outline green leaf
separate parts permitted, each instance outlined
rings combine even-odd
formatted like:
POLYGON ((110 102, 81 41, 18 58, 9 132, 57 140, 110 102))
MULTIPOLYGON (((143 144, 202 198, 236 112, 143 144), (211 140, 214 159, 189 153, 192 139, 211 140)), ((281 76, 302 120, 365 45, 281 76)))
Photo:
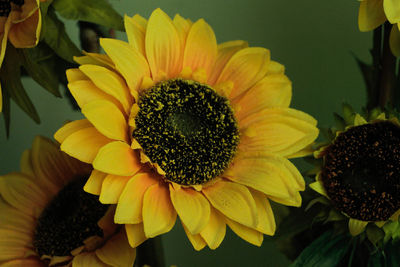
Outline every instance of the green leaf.
POLYGON ((340 262, 347 252, 350 246, 351 242, 349 237, 344 235, 334 235, 332 231, 328 231, 323 234, 309 245, 310 246, 306 247, 296 260, 289 266, 293 267, 302 266, 317 266, 321 267, 326 266, 337 266, 340 262))
POLYGON ((45 2, 41 2, 40 5, 40 10, 42 17, 45 17, 47 14, 48 9, 51 4, 52 4, 53 0, 46 0, 45 2))
POLYGON ((47 14, 44 18, 44 20, 42 32, 43 36, 43 41, 47 44, 61 57, 69 62, 73 62, 73 57, 81 55, 81 52, 71 40, 65 31, 65 27, 63 22, 58 19, 53 9, 49 7, 47 14))
POLYGON ((123 20, 122 16, 117 13, 109 3, 105 0, 84 0, 86 1, 78 0, 53 0, 53 6, 60 15, 68 19, 86 21, 98 24, 118 30, 124 31, 124 27, 123 20))
POLYGON ((345 121, 346 125, 354 125, 355 112, 352 107, 348 104, 347 103, 343 103, 342 106, 343 117, 345 121))
POLYGON ((335 112, 333 114, 336 128, 341 131, 343 131, 345 129, 346 125, 346 123, 343 117, 342 117, 338 114, 335 112))
POLYGON ((373 224, 368 224, 366 229, 366 233, 368 238, 374 246, 377 246, 378 242, 383 241, 385 234, 385 232, 380 228, 373 224))

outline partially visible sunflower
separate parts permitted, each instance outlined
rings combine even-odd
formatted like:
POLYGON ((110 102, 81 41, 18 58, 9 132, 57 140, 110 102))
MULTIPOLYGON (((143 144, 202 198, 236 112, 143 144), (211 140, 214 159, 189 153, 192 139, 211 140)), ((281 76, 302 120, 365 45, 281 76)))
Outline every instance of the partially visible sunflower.
POLYGON ((360 5, 358 19, 358 23, 360 31, 368 31, 372 30, 376 28, 388 20, 393 25, 390 35, 390 47, 392 52, 395 56, 400 57, 400 0, 361 0, 360 5))
MULTIPOLYGON (((41 2, 45 2, 47 0, 0 0, 0 68, 1 66, 6 52, 7 42, 8 40, 15 48, 27 48, 35 46, 38 42, 41 29, 41 16, 39 7, 41 2)), ((0 87, 0 113, 2 110, 2 101, 1 84, 0 87)))
MULTIPOLYGON (((396 227, 400 210, 400 124, 396 118, 386 119, 385 113, 375 113, 369 118, 369 122, 358 114, 353 114, 354 122, 347 124, 345 128, 336 132, 334 140, 328 145, 322 147, 315 153, 315 157, 324 159, 321 168, 316 177, 316 181, 310 184, 311 188, 328 198, 335 209, 343 215, 342 219, 348 220, 348 227, 351 235, 356 236, 363 232, 368 224, 374 225, 380 228, 384 227, 385 232, 390 228, 396 227)), ((341 219, 336 215, 334 220, 341 219)), ((337 116, 338 120, 346 121, 337 116)))
POLYGON ((67 71, 68 87, 87 118, 66 124, 55 135, 64 152, 82 161, 93 164, 94 170, 84 188, 88 192, 99 195, 102 203, 117 204, 114 222, 125 225, 130 243, 134 248, 146 239, 157 236, 171 230, 179 216, 189 239, 197 251, 207 245, 212 249, 217 248, 224 238, 227 225, 238 235, 252 244, 261 245, 264 234, 274 235, 275 223, 269 200, 287 205, 301 206, 300 190, 304 190, 304 181, 298 170, 287 158, 309 154, 308 147, 318 136, 315 119, 300 111, 289 108, 292 93, 291 82, 284 74, 284 66, 271 60, 269 50, 258 47, 249 47, 245 41, 231 41, 218 45, 212 28, 202 19, 194 23, 177 15, 171 20, 161 9, 156 9, 148 20, 138 15, 124 18, 129 43, 113 39, 101 39, 100 43, 107 55, 91 54, 76 59, 81 67, 67 71))
POLYGON ((84 267, 89 266, 132 266, 135 258, 135 249, 130 247, 124 230, 113 223, 113 217, 116 207, 101 205, 96 197, 83 191, 82 187, 90 173, 91 166, 78 161, 59 151, 59 147, 51 141, 42 137, 36 137, 33 143, 32 149, 24 152, 21 161, 21 172, 8 174, 0 177, 0 266, 80 266, 84 267))

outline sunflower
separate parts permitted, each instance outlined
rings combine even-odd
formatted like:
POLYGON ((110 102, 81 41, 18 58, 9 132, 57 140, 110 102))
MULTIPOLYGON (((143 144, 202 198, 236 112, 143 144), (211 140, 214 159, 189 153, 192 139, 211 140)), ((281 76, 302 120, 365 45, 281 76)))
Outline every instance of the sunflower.
POLYGON ((140 16, 125 17, 125 26, 129 43, 113 39, 101 39, 100 43, 106 54, 89 54, 75 59, 82 66, 67 71, 68 86, 86 118, 68 123, 55 133, 55 137, 61 144, 61 150, 84 162, 93 164, 94 170, 84 188, 87 192, 98 195, 101 203, 117 205, 114 221, 124 225, 131 245, 135 247, 146 239, 165 233, 173 228, 178 214, 188 237, 197 251, 207 245, 212 249, 217 248, 224 238, 227 225, 238 235, 252 244, 261 245, 264 234, 274 235, 275 223, 269 200, 287 205, 301 206, 300 191, 305 189, 304 180, 296 168, 287 158, 309 154, 308 146, 319 135, 315 120, 305 113, 288 107, 291 99, 291 82, 284 74, 284 66, 271 60, 269 50, 258 47, 249 47, 245 41, 231 41, 217 45, 213 30, 202 18, 194 23, 177 15, 173 19, 157 8, 147 20, 140 16))
POLYGON ((354 123, 349 124, 341 131, 336 131, 336 136, 331 144, 322 147, 315 153, 315 157, 323 160, 322 168, 316 176, 316 181, 310 184, 311 188, 329 199, 334 208, 342 214, 342 219, 348 220, 349 233, 354 236, 361 234, 369 223, 372 228, 376 226, 385 230, 397 226, 398 217, 400 213, 400 168, 399 164, 400 158, 400 124, 396 118, 385 119, 385 113, 375 114, 368 121, 359 114, 353 115, 354 123), (395 225, 391 225, 394 221, 395 225))
MULTIPOLYGON (((47 0, 1 0, 0 3, 0 67, 1 67, 6 51, 7 43, 8 39, 12 45, 17 48, 27 48, 35 46, 38 42, 41 28, 41 16, 39 6, 40 2, 44 2, 47 0)), ((2 110, 2 101, 1 86, 0 89, 0 113, 2 110)))
POLYGON ((400 0, 361 0, 360 3, 358 19, 358 23, 360 31, 370 31, 376 28, 388 20, 393 25, 390 35, 390 47, 394 55, 398 57, 400 56, 400 0))
POLYGON ((132 266, 135 258, 135 249, 130 248, 124 229, 113 223, 115 207, 104 205, 98 202, 97 197, 83 191, 82 187, 90 173, 91 169, 90 165, 78 161, 61 152, 56 144, 48 139, 41 137, 36 137, 33 143, 32 149, 24 152, 21 161, 21 172, 8 174, 0 177, 0 266, 72 266, 132 266))

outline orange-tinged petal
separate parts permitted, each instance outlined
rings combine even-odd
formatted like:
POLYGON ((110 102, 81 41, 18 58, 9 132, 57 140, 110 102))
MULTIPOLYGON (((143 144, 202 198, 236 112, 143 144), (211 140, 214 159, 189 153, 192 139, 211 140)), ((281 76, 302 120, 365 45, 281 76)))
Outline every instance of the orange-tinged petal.
POLYGON ((104 246, 96 250, 95 252, 98 258, 103 262, 109 265, 117 267, 129 266, 133 266, 135 260, 136 254, 136 250, 129 245, 127 237, 123 230, 117 234, 113 235, 110 239, 108 239, 104 246))
POLYGON ((5 229, 0 229, 0 237, 1 235, 0 244, 0 262, 15 259, 22 258, 32 249, 29 249, 33 240, 32 234, 23 233, 23 232, 16 231, 5 229))
POLYGON ((241 108, 235 115, 239 122, 244 117, 271 107, 282 107, 286 108, 289 107, 292 95, 292 85, 290 81, 285 74, 272 74, 265 77, 253 86, 241 97, 238 100, 235 104, 239 105, 241 108))
POLYGON ((128 135, 128 125, 125 117, 117 107, 112 103, 106 100, 97 100, 85 104, 82 108, 82 112, 85 116, 93 125, 97 130, 105 136, 111 139, 123 141, 128 142, 129 138, 128 135))
POLYGON ((265 76, 268 70, 268 66, 270 62, 270 53, 268 49, 257 47, 243 48, 233 55, 224 68, 216 83, 217 84, 226 81, 231 81, 234 83, 234 87, 231 92, 230 99, 234 99, 236 97, 240 95, 247 90, 265 76))
POLYGON ((84 162, 88 163, 92 163, 98 153, 99 149, 105 145, 111 142, 112 140, 106 137, 99 132, 93 127, 89 127, 77 131, 68 136, 62 143, 60 148, 69 155, 84 162))
POLYGON ((66 72, 67 79, 69 83, 76 81, 83 80, 87 80, 89 79, 80 69, 76 68, 71 68, 73 69, 68 69, 66 72))
POLYGON ((67 123, 58 130, 54 135, 54 139, 55 139, 60 143, 64 142, 65 139, 69 136, 75 132, 86 128, 93 127, 93 125, 86 119, 83 119, 74 121, 67 123))
POLYGON ((391 24, 394 24, 400 22, 400 1, 398 0, 384 0, 383 3, 384 12, 388 20, 391 24))
POLYGON ((394 25, 393 25, 391 30, 389 42, 392 53, 397 57, 400 57, 400 31, 398 26, 394 25))
POLYGON ((143 198, 146 191, 150 186, 158 182, 158 179, 151 173, 139 173, 130 179, 123 190, 118 202, 115 215, 115 222, 121 224, 135 224, 139 223, 143 221, 142 214, 143 202, 143 198))
POLYGON ((35 0, 25 0, 23 5, 18 8, 12 9, 12 11, 9 15, 13 17, 13 23, 17 23, 25 20, 34 14, 38 9, 39 5, 39 1, 35 0))
POLYGON ((84 65, 79 68, 85 75, 89 77, 92 81, 99 89, 112 96, 120 102, 124 108, 125 114, 129 114, 132 103, 132 97, 126 84, 124 79, 114 72, 106 68, 100 66, 92 65, 84 65))
POLYGON ((239 145, 239 149, 243 151, 263 151, 275 153, 282 156, 285 156, 293 154, 306 147, 310 144, 317 138, 319 131, 316 125, 316 120, 306 113, 296 110, 288 108, 270 108, 250 115, 239 121, 239 127, 242 132, 249 127, 256 132, 252 137, 243 136, 239 145))
POLYGON ((146 60, 142 54, 136 50, 131 47, 128 43, 114 39, 105 38, 101 38, 100 43, 104 50, 114 63, 116 68, 122 75, 125 79, 127 84, 131 91, 131 94, 134 95, 133 91, 137 91, 140 84, 144 76, 149 76, 150 74, 149 68, 146 60))
POLYGON ((217 211, 213 208, 211 208, 210 213, 210 218, 206 227, 202 230, 200 234, 202 237, 206 242, 210 249, 216 249, 222 242, 225 236, 226 232, 226 225, 224 217, 217 211))
POLYGON ((182 223, 184 230, 189 240, 193 246, 196 251, 199 251, 204 248, 207 244, 201 236, 200 234, 196 234, 194 235, 188 230, 186 226, 182 223))
POLYGON ((138 172, 141 168, 141 164, 139 158, 127 143, 116 141, 108 144, 102 147, 99 151, 96 157, 93 162, 93 167, 98 170, 107 173, 116 175, 127 176, 131 176, 138 172))
POLYGON ((92 170, 91 174, 84 186, 84 191, 88 192, 88 193, 96 195, 100 195, 102 187, 103 182, 107 175, 107 174, 96 170, 92 170))
POLYGON ((127 36, 129 43, 132 47, 138 51, 143 55, 145 55, 145 35, 146 27, 143 27, 134 17, 130 17, 126 15, 125 15, 124 19, 124 23, 127 36))
POLYGON ((177 13, 173 19, 173 23, 177 31, 181 43, 182 55, 183 55, 187 37, 189 31, 192 25, 192 24, 189 20, 185 19, 178 14, 177 13))
POLYGON ((257 212, 256 205, 254 199, 248 189, 244 186, 239 184, 223 181, 219 181, 213 185, 205 188, 202 191, 210 202, 213 207, 229 218, 242 224, 251 227, 256 227, 258 223, 257 212))
POLYGON ((361 1, 358 16, 358 24, 360 31, 369 31, 374 29, 385 22, 386 21, 386 17, 383 8, 383 0, 375 0, 371 1, 361 1))
POLYGON ((171 184, 170 186, 170 192, 171 200, 183 224, 185 225, 189 232, 195 235, 201 232, 208 223, 210 216, 210 205, 207 199, 200 193, 191 188, 186 189, 180 188, 175 189, 171 184))
POLYGON ((158 81, 160 73, 163 72, 169 77, 176 77, 179 73, 182 60, 182 55, 181 42, 177 31, 168 15, 158 8, 159 9, 154 10, 149 19, 146 32, 145 41, 145 48, 147 57, 151 71, 153 80, 158 81))
MULTIPOLYGON (((36 267, 45 267, 44 263, 38 258, 27 258, 25 259, 17 259, 5 262, 0 264, 1 267, 19 267, 23 266, 36 267)), ((20 257, 21 258, 24 256, 20 257)), ((18 258, 17 256, 16 258, 18 258)))
POLYGON ((38 43, 39 39, 41 24, 41 15, 38 9, 34 13, 25 20, 12 25, 9 33, 8 37, 13 46, 17 48, 27 48, 35 46, 38 43))
POLYGON ((263 241, 263 235, 262 233, 258 231, 240 224, 227 218, 226 217, 226 221, 228 225, 232 230, 234 232, 243 239, 252 244, 260 247, 263 241))
POLYGON ((258 214, 259 222, 256 228, 256 230, 257 230, 263 233, 271 236, 274 235, 276 229, 276 225, 274 215, 270 204, 268 199, 264 194, 260 192, 255 190, 251 190, 251 192, 255 200, 257 208, 258 214))
POLYGON ((98 258, 94 252, 91 252, 87 253, 83 253, 78 255, 74 257, 72 263, 72 267, 85 267, 89 266, 104 267, 110 267, 110 266, 104 263, 98 258))
POLYGON ((211 73, 208 80, 208 83, 212 85, 216 82, 222 71, 227 63, 235 53, 244 48, 248 47, 248 43, 245 41, 240 40, 237 40, 233 41, 229 41, 218 45, 218 52, 216 60, 211 73))
POLYGON ((125 229, 130 246, 134 248, 138 246, 142 243, 148 238, 145 236, 143 223, 138 223, 140 224, 125 224, 125 229))
POLYGON ((186 40, 186 44, 184 52, 183 63, 183 67, 190 67, 194 71, 200 68, 205 70, 206 77, 209 77, 212 69, 215 63, 217 56, 217 44, 215 35, 211 27, 202 19, 200 19, 192 25, 190 29, 186 40))
POLYGON ((143 220, 144 230, 146 237, 151 238, 169 231, 172 229, 175 223, 177 214, 174 208, 170 198, 169 191, 167 185, 157 183, 149 187, 147 191, 145 192, 143 202, 143 220))
POLYGON ((102 229, 104 236, 106 239, 115 233, 118 227, 113 221, 113 219, 115 212, 115 205, 110 205, 106 212, 103 216, 97 223, 98 226, 102 229))

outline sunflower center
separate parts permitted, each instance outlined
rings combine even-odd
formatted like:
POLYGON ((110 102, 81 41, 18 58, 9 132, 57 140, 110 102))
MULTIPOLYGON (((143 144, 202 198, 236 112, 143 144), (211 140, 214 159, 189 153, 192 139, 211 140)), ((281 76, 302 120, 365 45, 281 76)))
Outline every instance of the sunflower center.
POLYGON ((24 4, 24 0, 0 0, 0 17, 8 17, 8 16, 11 11, 11 7, 12 3, 18 6, 22 6, 24 4))
POLYGON ((102 237, 103 233, 97 224, 99 220, 105 213, 108 207, 107 205, 103 205, 98 201, 98 197, 87 193, 83 191, 83 186, 87 179, 83 178, 79 178, 71 182, 60 191, 47 206, 39 217, 35 231, 33 245, 40 256, 44 255, 55 256, 68 256, 72 250, 83 245, 83 241, 88 237, 96 235, 102 237))
POLYGON ((210 87, 191 80, 175 79, 159 83, 145 92, 138 101, 139 111, 135 118, 136 127, 132 134, 142 147, 145 154, 150 158, 153 163, 157 163, 164 171, 166 179, 182 185, 190 185, 203 184, 221 174, 233 158, 239 141, 239 134, 235 117, 227 99, 219 95, 210 87))
POLYGON ((326 149, 325 161, 321 177, 324 186, 329 197, 338 209, 353 218, 365 221, 384 221, 390 218, 390 216, 400 208, 400 128, 391 122, 387 121, 381 121, 379 122, 353 127, 337 136, 333 144, 326 149))

